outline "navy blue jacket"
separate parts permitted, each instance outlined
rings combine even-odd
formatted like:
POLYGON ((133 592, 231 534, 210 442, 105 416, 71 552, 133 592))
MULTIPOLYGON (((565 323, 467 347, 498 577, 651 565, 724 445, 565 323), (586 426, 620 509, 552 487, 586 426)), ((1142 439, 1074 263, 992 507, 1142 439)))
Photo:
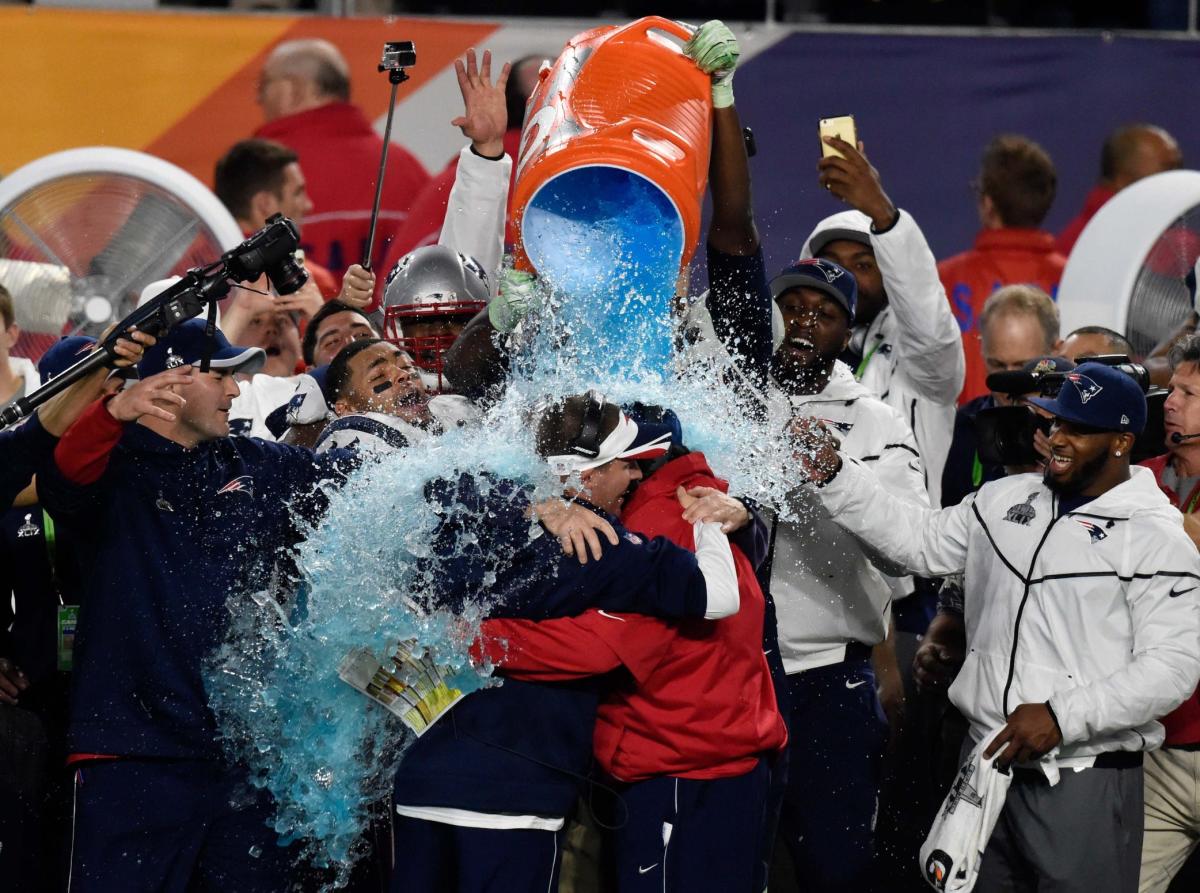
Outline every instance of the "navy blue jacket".
POLYGON ((772 337, 772 298, 761 245, 753 254, 743 256, 729 255, 707 244, 707 260, 709 283, 707 305, 716 333, 727 349, 739 357, 742 369, 748 374, 755 386, 761 388, 767 379, 774 348, 772 337))
MULTIPOLYGON (((615 547, 605 541, 602 559, 583 565, 563 554, 555 538, 544 533, 529 541, 530 523, 525 516, 527 495, 512 484, 498 481, 489 495, 480 495, 469 478, 439 483, 428 491, 431 499, 461 507, 440 524, 434 535, 434 552, 439 555, 438 599, 453 607, 483 593, 489 616, 540 619, 577 615, 590 608, 668 617, 702 617, 706 609, 707 589, 694 555, 662 538, 646 539, 623 528, 615 517, 593 508, 613 526, 620 539, 615 547), (474 539, 464 555, 461 545, 466 528, 474 539)), ((470 693, 409 748, 396 774, 395 802, 402 805, 448 807, 488 813, 559 816, 570 814, 590 765, 598 692, 594 681, 548 684, 506 679, 500 687, 470 693)))
POLYGON ((46 540, 46 522, 42 506, 35 504, 0 513, 0 656, 12 659, 30 681, 30 688, 20 696, 21 705, 33 709, 40 707, 42 684, 54 679, 57 669, 58 610, 61 603, 80 605, 82 590, 80 569, 70 536, 56 529, 52 544, 46 540))
POLYGON ((340 478, 353 457, 339 450, 315 458, 309 450, 247 438, 221 438, 187 450, 139 425, 127 425, 102 477, 95 484, 81 486, 68 481, 53 462, 38 472, 38 495, 53 517, 72 532, 84 566, 94 568, 77 629, 68 747, 70 752, 170 758, 220 758, 215 725, 202 682, 202 665, 225 634, 228 597, 267 588, 280 555, 294 540, 293 516, 316 510, 315 488, 320 481, 340 478))
POLYGON ((41 465, 53 451, 59 439, 42 428, 39 417, 35 414, 17 428, 0 432, 0 510, 9 508, 15 498, 29 483, 41 465))

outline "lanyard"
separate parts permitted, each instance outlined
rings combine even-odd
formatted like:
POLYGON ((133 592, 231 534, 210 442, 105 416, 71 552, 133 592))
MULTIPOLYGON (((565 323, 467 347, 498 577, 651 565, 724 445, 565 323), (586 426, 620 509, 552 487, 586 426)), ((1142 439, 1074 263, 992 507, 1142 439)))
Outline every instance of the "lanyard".
POLYGON ((976 451, 974 455, 972 467, 972 483, 975 488, 980 487, 983 481, 984 471, 979 453, 976 451))
POLYGON ((49 564, 51 579, 60 601, 60 605, 65 604, 63 600, 61 585, 59 584, 56 563, 56 545, 55 524, 50 516, 43 507, 42 511, 43 525, 43 533, 49 564))
POLYGON ((1193 488, 1192 492, 1183 510, 1184 515, 1193 513, 1196 508, 1198 502, 1200 502, 1200 483, 1197 483, 1193 488))
POLYGON ((860 362, 855 372, 856 379, 861 379, 869 363, 878 349, 882 342, 882 339, 878 339, 867 354, 863 358, 860 362))

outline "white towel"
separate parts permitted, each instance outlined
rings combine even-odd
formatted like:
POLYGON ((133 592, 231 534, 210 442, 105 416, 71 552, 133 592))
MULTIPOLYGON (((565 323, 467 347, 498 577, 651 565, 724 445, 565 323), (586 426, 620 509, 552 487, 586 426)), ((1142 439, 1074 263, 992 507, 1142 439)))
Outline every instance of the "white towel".
POLYGON ((936 890, 969 893, 976 883, 984 851, 1004 804, 1012 778, 1011 773, 1001 771, 993 766, 994 759, 986 759, 982 756, 986 746, 1001 730, 996 729, 974 748, 960 770, 920 851, 921 862, 927 882, 936 890))

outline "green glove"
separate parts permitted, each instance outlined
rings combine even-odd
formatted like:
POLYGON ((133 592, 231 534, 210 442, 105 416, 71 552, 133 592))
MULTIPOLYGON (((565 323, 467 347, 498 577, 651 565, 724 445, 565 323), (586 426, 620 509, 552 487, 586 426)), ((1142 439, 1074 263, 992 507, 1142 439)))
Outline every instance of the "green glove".
POLYGON ((683 52, 696 63, 700 70, 712 77, 712 96, 714 108, 724 108, 734 105, 732 82, 740 54, 740 47, 732 31, 720 20, 711 20, 700 26, 684 46, 683 52))
POLYGON ((536 291, 537 278, 534 274, 513 268, 506 268, 501 275, 498 295, 492 298, 488 306, 488 314, 491 324, 498 332, 509 333, 515 329, 535 305, 537 300, 536 291))

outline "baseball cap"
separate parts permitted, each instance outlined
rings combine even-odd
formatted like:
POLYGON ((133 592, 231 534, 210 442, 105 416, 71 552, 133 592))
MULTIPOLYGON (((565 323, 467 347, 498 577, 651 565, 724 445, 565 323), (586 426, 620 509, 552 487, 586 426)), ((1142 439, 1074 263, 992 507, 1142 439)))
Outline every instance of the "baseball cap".
POLYGON ((38 375, 43 383, 50 381, 65 371, 92 351, 97 342, 95 338, 80 335, 61 338, 44 353, 37 363, 38 375))
POLYGON ((1065 374, 1062 386, 1056 398, 1030 398, 1028 402, 1045 409, 1057 418, 1108 431, 1140 434, 1145 426, 1147 415, 1146 399, 1141 387, 1135 380, 1118 369, 1101 363, 1084 362, 1065 374))
POLYGON ((831 242, 841 240, 848 240, 872 247, 869 231, 837 226, 815 232, 810 238, 809 251, 816 256, 831 242))
POLYGON ((792 288, 803 287, 819 291, 834 299, 847 313, 852 322, 854 318, 857 296, 857 284, 853 275, 839 265, 826 259, 810 258, 798 262, 786 268, 770 282, 773 297, 777 299, 781 294, 792 288))
POLYGON ((138 367, 139 374, 144 378, 170 368, 175 368, 185 365, 199 366, 205 356, 211 353, 210 367, 215 370, 252 374, 262 368, 266 358, 265 350, 255 347, 232 346, 220 329, 215 329, 211 344, 206 331, 207 322, 203 319, 195 318, 183 322, 159 339, 153 347, 146 351, 138 367))

